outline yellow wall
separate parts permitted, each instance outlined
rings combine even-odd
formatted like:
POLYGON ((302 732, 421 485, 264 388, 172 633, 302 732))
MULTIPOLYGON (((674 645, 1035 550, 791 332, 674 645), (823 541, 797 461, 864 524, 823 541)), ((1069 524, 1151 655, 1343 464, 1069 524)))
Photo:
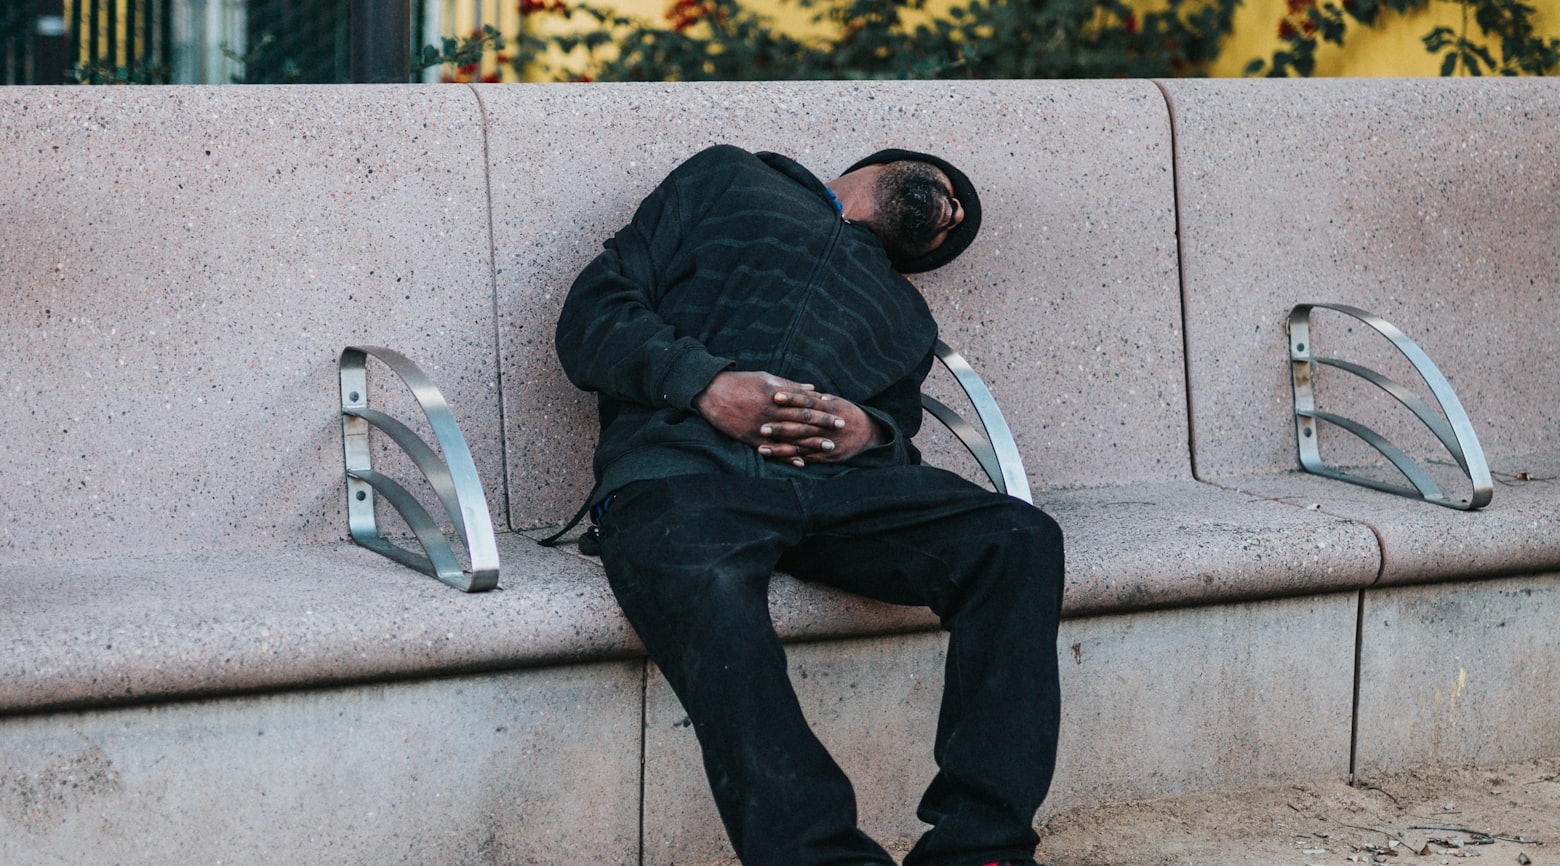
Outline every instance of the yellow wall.
MULTIPOLYGON (((1433 0, 1427 9, 1404 14, 1383 10, 1375 27, 1366 27, 1350 20, 1343 47, 1325 44, 1317 50, 1317 77, 1432 77, 1440 74, 1441 56, 1427 53, 1421 39, 1439 25, 1463 32, 1462 4, 1433 0)), ((1226 42, 1219 60, 1208 71, 1213 77, 1237 77, 1243 75, 1246 64, 1254 58, 1268 58, 1281 46, 1277 28, 1287 12, 1287 0, 1246 0, 1236 14, 1233 34, 1226 42)), ((1526 0, 1540 11, 1534 20, 1541 32, 1560 37, 1560 0, 1526 0)), ((1475 42, 1486 41, 1470 17, 1466 30, 1475 42)), ((1499 43, 1488 45, 1498 61, 1499 43)))
MULTIPOLYGON (((538 33, 557 33, 581 29, 595 22, 584 15, 573 16, 572 20, 557 14, 544 12, 528 15, 521 15, 519 0, 443 0, 441 14, 442 33, 448 34, 474 35, 485 25, 494 26, 507 36, 522 32, 522 28, 538 33)), ((498 53, 488 52, 478 70, 444 69, 443 79, 447 81, 476 81, 497 79, 510 82, 520 80, 509 63, 510 50, 498 53)), ((614 9, 623 14, 663 25, 669 0, 585 0, 595 5, 614 9)), ((578 69, 579 65, 554 50, 541 65, 553 69, 578 69)), ((552 80, 550 76, 533 67, 527 78, 552 80)))
MULTIPOLYGON (((1375 27, 1366 27, 1350 20, 1343 47, 1325 44, 1318 49, 1316 76, 1438 76, 1442 58, 1428 53, 1420 40, 1438 25, 1461 32, 1465 26, 1475 41, 1486 41, 1471 19, 1464 23, 1463 5, 1449 0, 1432 0, 1428 9, 1404 14, 1383 10, 1375 27)), ((1287 0, 1245 0, 1235 17, 1235 30, 1223 48, 1220 59, 1205 71, 1213 77, 1240 77, 1252 59, 1267 59, 1282 46, 1278 36, 1279 25, 1288 11, 1287 0)), ((554 13, 521 17, 516 0, 444 0, 445 32, 469 33, 486 22, 497 26, 505 33, 515 33, 522 26, 553 32, 586 24, 579 15, 572 23, 554 13)), ((780 0, 748 0, 754 7, 794 32, 813 30, 811 19, 814 12, 780 0)), ((665 12, 672 0, 590 0, 602 6, 609 5, 629 15, 658 24, 666 23, 665 12)), ((1526 0, 1539 10, 1535 20, 1540 32, 1560 36, 1560 0, 1526 0)), ((490 55, 476 75, 463 76, 466 81, 501 73, 505 81, 516 78, 490 55)), ((546 65, 554 67, 571 65, 555 55, 546 65)), ((1138 0, 1139 8, 1150 8, 1154 0, 1138 0)), ((1489 46, 1498 59, 1498 43, 1489 46)), ((527 77, 544 77, 538 71, 527 77)))

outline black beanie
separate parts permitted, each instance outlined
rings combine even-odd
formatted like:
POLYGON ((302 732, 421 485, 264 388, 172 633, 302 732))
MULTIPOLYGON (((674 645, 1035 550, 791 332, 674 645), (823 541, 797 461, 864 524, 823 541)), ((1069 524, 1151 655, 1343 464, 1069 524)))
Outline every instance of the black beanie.
POLYGON ((873 154, 851 166, 844 174, 869 166, 901 161, 917 161, 930 164, 941 170, 950 180, 955 197, 963 207, 964 218, 936 249, 913 259, 894 262, 896 269, 905 274, 919 273, 935 269, 951 261, 963 252, 974 240, 981 224, 981 208, 979 198, 973 185, 963 173, 941 158, 928 154, 899 149, 886 149, 873 154))

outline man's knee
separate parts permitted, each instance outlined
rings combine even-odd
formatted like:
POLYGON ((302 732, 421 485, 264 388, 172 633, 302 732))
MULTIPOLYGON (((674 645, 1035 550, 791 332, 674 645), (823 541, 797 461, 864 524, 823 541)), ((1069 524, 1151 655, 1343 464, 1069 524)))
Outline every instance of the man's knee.
POLYGON ((1009 525, 1009 561, 1016 563, 1023 573, 1022 585, 1031 589, 1048 588, 1059 602, 1065 578, 1064 536, 1059 524, 1049 515, 1035 507, 1015 499, 1003 511, 1003 518, 1009 525))
POLYGON ((1003 521, 1014 538, 1014 543, 1023 544, 1037 551, 1047 551, 1061 554, 1064 542, 1062 530, 1055 520, 1042 510, 1022 501, 1008 497, 1009 502, 1005 503, 997 519, 1003 521))

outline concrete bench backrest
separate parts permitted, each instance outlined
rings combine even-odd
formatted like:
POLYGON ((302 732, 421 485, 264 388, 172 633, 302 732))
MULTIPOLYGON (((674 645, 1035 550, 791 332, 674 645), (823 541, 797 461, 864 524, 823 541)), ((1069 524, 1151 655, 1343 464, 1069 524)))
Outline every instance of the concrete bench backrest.
MULTIPOLYGON (((1036 485, 1083 486, 1131 480, 1189 478, 1168 116, 1162 94, 1148 82, 976 82, 927 84, 875 82, 594 86, 478 87, 489 125, 512 520, 516 526, 538 525, 570 514, 590 486, 589 463, 594 403, 566 383, 551 350, 552 324, 572 279, 669 169, 707 145, 722 142, 789 154, 827 181, 862 156, 890 145, 937 153, 967 172, 983 194, 982 236, 962 258, 938 271, 917 277, 950 344, 968 356, 1002 405, 1036 485)), ((959 459, 952 449, 933 446, 933 462, 959 459)))
POLYGON ((271 548, 343 538, 345 521, 336 359, 344 345, 362 343, 393 346, 424 365, 445 390, 471 442, 491 502, 503 501, 491 261, 480 111, 467 88, 10 88, 0 89, 0 280, 5 447, 0 448, 0 564, 225 548, 271 548))
MULTIPOLYGON (((1456 388, 1496 473, 1521 471, 1529 454, 1560 453, 1560 358, 1553 346, 1560 319, 1560 248, 1556 232, 1560 196, 1560 85, 1548 80, 1490 81, 1309 81, 1284 86, 1245 81, 1167 82, 1176 124, 1195 463, 1200 476, 1211 479, 1292 470, 1297 464, 1284 324, 1291 306, 1305 302, 1343 303, 1373 311, 1399 326, 1424 349, 1456 388)), ((1338 315, 1324 321, 1320 312, 1311 336, 1321 354, 1368 349, 1370 365, 1390 363, 1386 342, 1338 315)), ((1423 443, 1400 410, 1379 416, 1389 438, 1423 443)), ((1319 400, 1348 377, 1318 373, 1319 400)), ((1385 462, 1354 448, 1339 458, 1385 462)))
MULTIPOLYGON (((496 519, 524 529, 567 518, 588 488, 594 402, 566 384, 550 346, 554 319, 572 278, 668 169, 716 141, 789 153, 827 180, 864 154, 888 145, 937 152, 964 168, 982 189, 986 220, 978 243, 954 265, 918 278, 952 343, 977 366, 1007 414, 1038 487, 1188 478, 1169 119, 1161 92, 1149 82, 972 82, 450 87, 10 88, 0 91, 0 230, 6 447, 0 450, 0 564, 225 548, 258 549, 334 541, 345 536, 335 359, 346 344, 388 345, 419 363, 446 394, 472 448, 496 519)), ((955 446, 932 443, 932 458, 962 459, 955 446)), ((388 376, 371 401, 395 398, 388 376)))

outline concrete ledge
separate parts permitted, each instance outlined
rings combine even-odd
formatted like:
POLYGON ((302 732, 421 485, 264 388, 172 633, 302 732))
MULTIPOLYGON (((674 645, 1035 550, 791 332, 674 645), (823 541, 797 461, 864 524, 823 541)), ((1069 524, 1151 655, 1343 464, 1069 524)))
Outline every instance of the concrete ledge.
POLYGON ((1560 577, 1553 573, 1482 582, 1391 588, 1370 591, 1365 595, 1360 670, 1358 773, 1381 773, 1430 764, 1483 764, 1560 754, 1560 636, 1554 625, 1560 618, 1560 577))
MULTIPOLYGON (((571 663, 638 655, 641 647, 619 611, 596 561, 569 548, 543 549, 525 534, 501 534, 502 589, 479 595, 463 594, 351 544, 262 552, 229 552, 7 567, 0 574, 7 602, 0 610, 0 714, 192 698, 571 663)), ((1367 586, 1378 572, 1374 537, 1359 524, 1221 491, 1195 482, 1041 493, 1070 538, 1067 616, 1171 606, 1216 604, 1367 586)), ((810 641, 937 629, 936 618, 922 608, 897 608, 781 576, 772 588, 772 617, 785 640, 810 641)))
POLYGON ((1229 480, 1232 488, 1249 496, 1266 498, 1354 521, 1371 529, 1379 538, 1382 568, 1378 585, 1481 580, 1519 574, 1538 574, 1560 570, 1560 487, 1560 455, 1514 461, 1497 466, 1500 478, 1492 505, 1475 512, 1459 511, 1299 472, 1229 480), (1533 480, 1516 481, 1515 472, 1527 472, 1533 480))
POLYGON ((1072 616, 1236 602, 1361 588, 1375 581, 1379 568, 1379 549, 1370 529, 1363 524, 1189 481, 1117 485, 1103 488, 1041 492, 1036 501, 1058 520, 1068 541, 1068 581, 1065 609, 1072 616))
POLYGON ((501 552, 518 589, 469 596, 355 546, 129 559, 34 567, 12 566, 0 573, 6 601, 0 608, 0 714, 110 704, 156 701, 559 663, 626 655, 637 645, 596 566, 570 555, 541 548, 522 536, 505 536, 501 552))
POLYGON ((642 666, 632 661, 509 673, 42 716, 0 718, 0 863, 69 866, 106 862, 152 866, 177 863, 271 864, 278 860, 334 866, 374 863, 547 864, 570 860, 621 866, 637 862, 642 666))

